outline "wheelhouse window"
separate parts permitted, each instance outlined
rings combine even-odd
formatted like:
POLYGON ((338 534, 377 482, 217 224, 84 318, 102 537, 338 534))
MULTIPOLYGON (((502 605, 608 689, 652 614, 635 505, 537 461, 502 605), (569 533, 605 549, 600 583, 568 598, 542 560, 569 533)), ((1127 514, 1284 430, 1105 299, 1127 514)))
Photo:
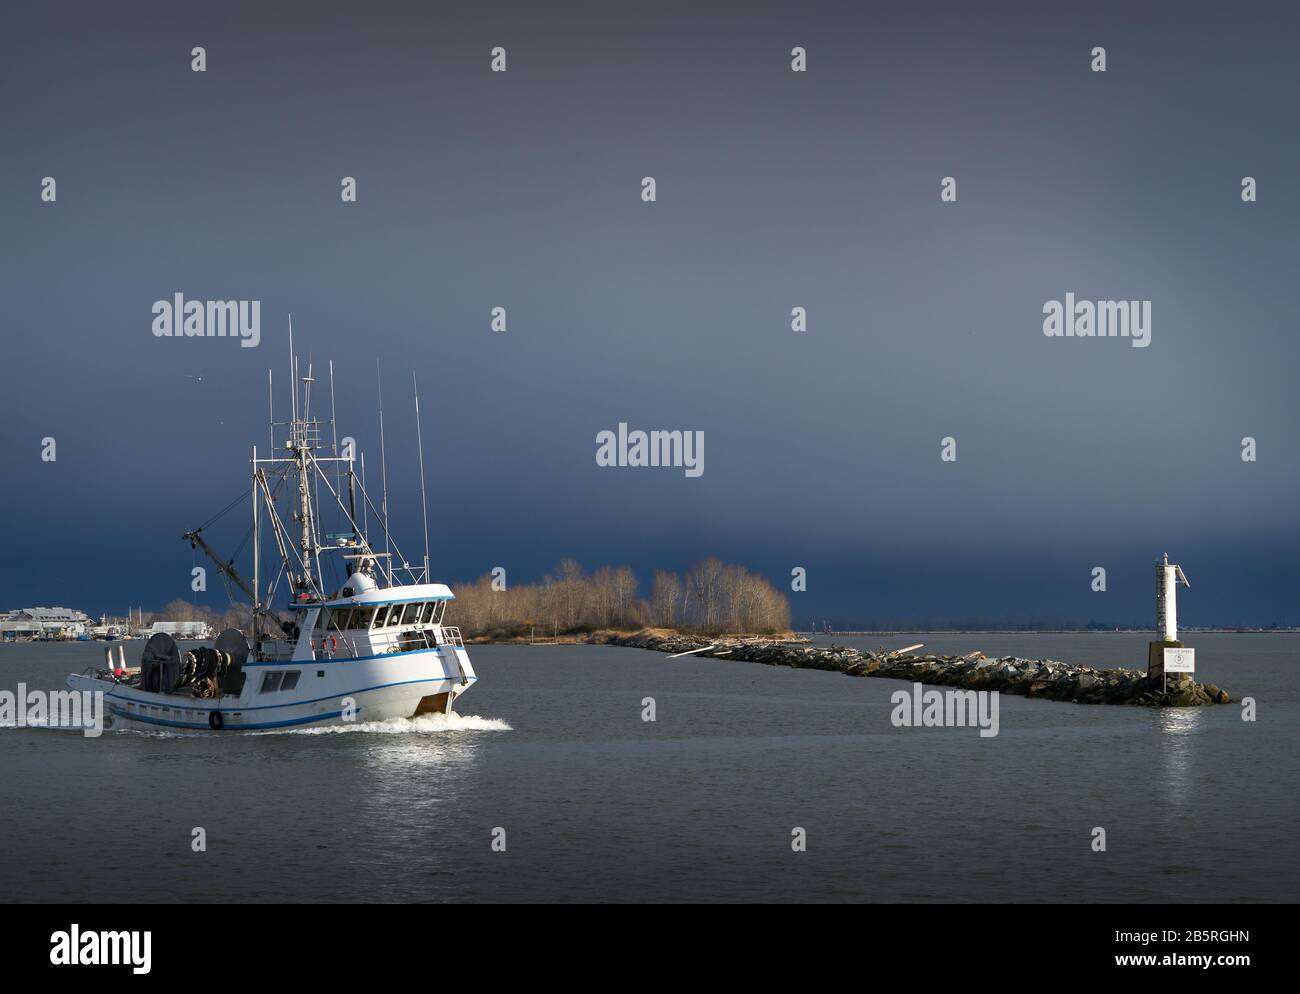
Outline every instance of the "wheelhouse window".
POLYGON ((440 624, 446 607, 446 601, 437 601, 400 603, 381 605, 377 608, 362 608, 347 616, 336 616, 339 628, 364 629, 368 627, 376 629, 401 626, 424 626, 440 624))
POLYGON ((373 609, 353 608, 346 611, 336 623, 340 631, 363 629, 369 626, 368 616, 373 613, 373 609))
POLYGON ((294 670, 292 671, 269 671, 264 674, 261 686, 261 693, 272 693, 294 689, 297 686, 301 671, 294 670))
POLYGON ((425 609, 421 614, 420 625, 437 625, 441 623, 442 618, 446 605, 446 601, 431 601, 424 605, 425 609))

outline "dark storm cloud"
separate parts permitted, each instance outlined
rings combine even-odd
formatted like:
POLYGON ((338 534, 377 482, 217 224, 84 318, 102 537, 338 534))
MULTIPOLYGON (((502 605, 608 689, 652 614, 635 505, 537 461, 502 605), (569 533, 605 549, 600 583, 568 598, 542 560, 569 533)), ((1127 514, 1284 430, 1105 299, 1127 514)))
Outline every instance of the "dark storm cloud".
POLYGON ((688 4, 546 6, 312 5, 297 8, 68 5, 10 11, 4 37, 0 210, 4 216, 6 552, 0 607, 56 602, 112 611, 187 595, 191 553, 177 538, 241 490, 250 444, 265 442, 266 367, 274 366, 282 406, 289 311, 302 355, 336 363, 340 420, 378 466, 374 360, 383 363, 392 506, 413 557, 420 524, 408 371, 420 375, 437 574, 455 580, 505 563, 514 579, 539 575, 563 555, 650 570, 715 553, 784 580, 794 564, 809 568, 809 592, 792 597, 796 620, 1149 618, 1152 562, 1167 549, 1193 579, 1181 613, 1187 623, 1296 622, 1294 234, 1300 211, 1290 174, 1297 155, 1293 9, 1180 7, 1176 16, 1106 4, 866 11, 859 5, 760 5, 704 13, 688 4), (262 346, 152 337, 150 305, 173 294, 262 300, 262 346), (1044 338, 1041 307, 1065 295, 1152 300, 1153 343, 1044 338), (595 434, 618 425, 705 431, 706 473, 597 468, 595 434), (1259 178, 1260 203, 1240 203, 1243 175, 1259 178), (788 71, 792 46, 808 47, 809 73, 788 71), (493 45, 509 49, 508 73, 487 71, 493 45), (1106 595, 1088 590, 1093 565, 1111 571, 1106 595), (810 333, 789 331, 794 305, 808 307, 810 333), (340 203, 341 177, 357 177, 359 203, 340 203), (39 203, 39 180, 57 177, 58 203, 39 203), (957 177, 958 203, 939 203, 939 180, 957 177), (1108 72, 1087 70, 1092 46, 1107 46, 1108 72), (508 307, 509 331, 490 333, 487 313, 508 307), (58 438, 58 463, 39 461, 41 437, 58 438), (208 72, 189 72, 191 46, 206 46, 208 72), (958 462, 939 462, 942 437, 958 439, 958 462), (658 203, 639 202, 644 175, 658 180, 658 203), (1258 463, 1240 461, 1244 435, 1259 439, 1258 463))

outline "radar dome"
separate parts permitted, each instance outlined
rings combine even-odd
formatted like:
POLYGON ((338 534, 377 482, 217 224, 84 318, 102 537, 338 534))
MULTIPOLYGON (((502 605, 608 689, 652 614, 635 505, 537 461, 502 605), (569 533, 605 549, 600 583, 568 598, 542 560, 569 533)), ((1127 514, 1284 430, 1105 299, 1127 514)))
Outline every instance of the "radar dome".
POLYGON ((376 584, 372 578, 363 573, 356 573, 348 578, 341 589, 341 597, 354 597, 366 592, 376 589, 376 584))

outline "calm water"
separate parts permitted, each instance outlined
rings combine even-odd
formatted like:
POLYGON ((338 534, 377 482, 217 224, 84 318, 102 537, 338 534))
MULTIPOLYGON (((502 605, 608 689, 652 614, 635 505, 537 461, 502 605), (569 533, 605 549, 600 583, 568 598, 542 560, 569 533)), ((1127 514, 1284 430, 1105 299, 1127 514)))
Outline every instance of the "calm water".
MULTIPOLYGON (((253 735, 108 733, 96 741, 68 731, 0 728, 0 891, 11 901, 357 900, 1294 901, 1297 897, 1300 722, 1300 635, 1193 635, 1199 677, 1258 700, 1258 722, 1243 723, 1239 706, 1165 712, 1002 698, 999 736, 981 740, 973 729, 894 729, 889 696, 902 682, 602 647, 476 646, 471 655, 482 680, 459 704, 464 717, 347 730, 253 735), (1089 850, 1093 826, 1107 829, 1108 852, 1089 850), (793 826, 807 829, 808 852, 790 851, 793 826), (207 830, 208 852, 191 852, 191 829, 207 830), (506 828, 508 851, 491 852, 491 831, 506 828), (658 721, 641 721, 642 698, 655 698, 658 721)), ((842 639, 843 644, 900 646, 920 641, 937 650, 1019 655, 1107 665, 1143 665, 1146 636, 1100 634, 842 639)), ((77 644, 0 645, 0 689, 60 687, 65 672, 102 661, 102 646, 77 644)))

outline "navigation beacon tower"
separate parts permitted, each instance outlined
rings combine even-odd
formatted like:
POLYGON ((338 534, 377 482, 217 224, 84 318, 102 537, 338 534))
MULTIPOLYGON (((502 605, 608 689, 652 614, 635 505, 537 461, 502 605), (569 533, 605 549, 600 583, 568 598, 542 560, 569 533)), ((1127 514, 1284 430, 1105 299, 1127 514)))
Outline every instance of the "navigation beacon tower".
POLYGON ((1179 565, 1169 563, 1167 553, 1162 556, 1162 561, 1156 564, 1156 625, 1160 640, 1149 643, 1148 676, 1163 676, 1164 669, 1163 652, 1164 648, 1182 648, 1182 642, 1178 640, 1177 625, 1176 590, 1178 583, 1190 588, 1190 584, 1179 565))

